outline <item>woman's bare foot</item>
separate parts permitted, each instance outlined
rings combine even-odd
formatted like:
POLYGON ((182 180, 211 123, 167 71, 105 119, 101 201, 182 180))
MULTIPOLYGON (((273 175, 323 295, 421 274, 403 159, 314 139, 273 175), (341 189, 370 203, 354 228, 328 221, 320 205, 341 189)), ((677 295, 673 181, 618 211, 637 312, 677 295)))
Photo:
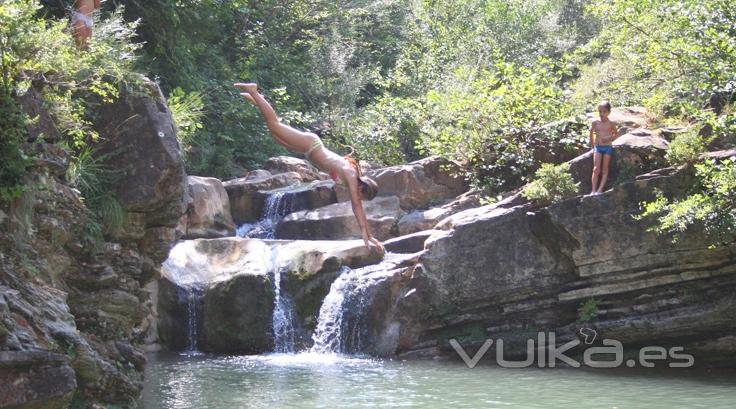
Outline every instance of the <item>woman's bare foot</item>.
POLYGON ((256 83, 235 83, 234 86, 239 89, 249 94, 254 94, 258 92, 257 85, 256 83))

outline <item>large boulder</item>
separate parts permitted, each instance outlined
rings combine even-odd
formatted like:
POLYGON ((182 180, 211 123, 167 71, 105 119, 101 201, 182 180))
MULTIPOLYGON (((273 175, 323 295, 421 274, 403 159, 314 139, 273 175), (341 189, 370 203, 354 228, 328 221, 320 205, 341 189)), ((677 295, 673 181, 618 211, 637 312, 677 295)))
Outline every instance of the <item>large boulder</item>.
POLYGON ((208 288, 204 295, 202 326, 203 332, 200 348, 205 351, 212 352, 258 354, 270 351, 273 344, 271 327, 274 304, 274 295, 270 281, 265 274, 245 273, 238 274, 226 281, 215 283, 208 288))
MULTIPOLYGON (((360 229, 352 210, 351 202, 341 202, 320 208, 292 213, 283 218, 277 226, 276 237, 280 239, 297 239, 338 240, 362 237, 360 229)), ((398 235, 397 225, 399 220, 405 213, 400 206, 400 199, 394 196, 378 197, 373 200, 363 202, 371 233, 381 241, 398 235)))
POLYGON ((116 195, 128 212, 143 213, 146 227, 174 227, 185 210, 186 175, 171 113, 158 86, 150 80, 143 79, 144 92, 135 92, 123 89, 119 98, 114 103, 105 105, 100 108, 95 126, 103 141, 98 146, 96 153, 103 161, 106 166, 116 170, 117 179, 114 188, 116 195))
POLYGON ((195 238, 206 238, 225 237, 234 235, 236 227, 232 219, 228 195, 220 180, 213 178, 189 176, 188 181, 191 200, 185 216, 186 226, 184 238, 190 239, 195 238))
POLYGON ((307 182, 318 180, 323 180, 329 177, 325 174, 320 172, 319 170, 306 160, 288 156, 271 157, 264 165, 264 169, 273 174, 292 172, 299 174, 302 181, 307 182))
POLYGON ((437 157, 430 157, 404 165, 388 167, 368 172, 366 175, 374 179, 379 187, 379 196, 396 196, 400 198, 400 204, 403 209, 412 209, 424 207, 432 204, 436 204, 455 197, 467 191, 468 187, 466 182, 460 174, 458 166, 451 162, 437 157))

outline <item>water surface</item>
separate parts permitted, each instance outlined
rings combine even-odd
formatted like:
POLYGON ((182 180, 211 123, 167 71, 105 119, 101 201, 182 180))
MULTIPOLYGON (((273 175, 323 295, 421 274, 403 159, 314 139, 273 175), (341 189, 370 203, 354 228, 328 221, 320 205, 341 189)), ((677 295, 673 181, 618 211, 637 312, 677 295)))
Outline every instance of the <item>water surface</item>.
POLYGON ((728 373, 694 372, 688 370, 663 372, 643 369, 635 372, 628 370, 607 371, 595 369, 507 369, 491 366, 478 366, 472 369, 455 362, 410 361, 406 362, 356 358, 322 354, 278 354, 254 356, 187 355, 161 353, 149 355, 143 399, 144 409, 311 408, 370 408, 374 407, 459 408, 606 408, 633 409, 714 408, 732 409, 736 407, 736 375, 728 373))

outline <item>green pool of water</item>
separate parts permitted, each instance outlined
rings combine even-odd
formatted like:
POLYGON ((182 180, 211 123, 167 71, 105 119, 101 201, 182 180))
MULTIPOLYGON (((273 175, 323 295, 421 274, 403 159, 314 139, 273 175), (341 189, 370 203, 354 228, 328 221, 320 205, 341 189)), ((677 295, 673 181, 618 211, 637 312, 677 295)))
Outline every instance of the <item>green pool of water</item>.
POLYGON ((672 370, 606 371, 598 369, 509 369, 481 365, 469 370, 463 363, 448 362, 414 361, 404 362, 354 358, 313 354, 245 356, 180 355, 159 353, 150 355, 142 401, 145 409, 312 408, 370 408, 377 407, 456 408, 602 408, 611 409, 736 408, 736 375, 731 373, 693 372, 689 370, 672 370))

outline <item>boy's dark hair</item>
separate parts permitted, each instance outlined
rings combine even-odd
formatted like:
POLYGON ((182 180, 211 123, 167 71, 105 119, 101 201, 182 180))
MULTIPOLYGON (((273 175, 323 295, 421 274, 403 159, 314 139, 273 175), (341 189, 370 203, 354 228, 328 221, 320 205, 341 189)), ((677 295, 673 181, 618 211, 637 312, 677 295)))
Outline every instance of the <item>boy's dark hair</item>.
POLYGON ((604 108, 609 112, 611 112, 612 108, 610 102, 606 100, 604 101, 603 101, 597 106, 600 108, 604 108))

